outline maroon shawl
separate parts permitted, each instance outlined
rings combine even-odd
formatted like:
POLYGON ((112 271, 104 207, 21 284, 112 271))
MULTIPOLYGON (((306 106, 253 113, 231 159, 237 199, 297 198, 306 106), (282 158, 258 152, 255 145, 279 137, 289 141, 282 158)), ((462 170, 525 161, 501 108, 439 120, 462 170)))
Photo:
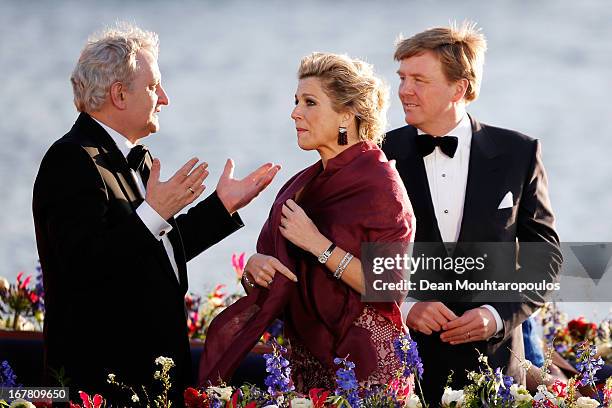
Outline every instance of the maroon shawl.
MULTIPOLYGON (((356 365, 356 374, 360 380, 364 379, 376 368, 377 358, 368 330, 352 325, 364 308, 359 294, 344 283, 333 277, 331 272, 314 257, 290 243, 279 232, 282 205, 302 189, 299 204, 318 227, 321 233, 341 248, 361 259, 361 244, 367 242, 409 242, 414 231, 412 209, 400 177, 377 146, 369 142, 360 142, 331 159, 324 170, 320 161, 295 175, 280 190, 258 239, 257 252, 275 257, 297 275, 298 283, 294 283, 281 274, 276 274, 270 289, 256 288, 218 315, 210 325, 200 363, 199 385, 229 381, 234 371, 275 318, 283 317, 287 334, 298 339, 324 366, 333 367, 333 357, 349 357, 356 365)), ((373 307, 399 327, 403 327, 397 303, 372 303, 373 307)))

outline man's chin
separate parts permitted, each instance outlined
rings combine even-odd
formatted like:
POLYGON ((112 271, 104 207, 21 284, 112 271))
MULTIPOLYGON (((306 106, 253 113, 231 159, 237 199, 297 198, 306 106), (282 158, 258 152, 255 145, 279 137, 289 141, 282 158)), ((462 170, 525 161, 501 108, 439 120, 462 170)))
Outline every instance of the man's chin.
POLYGON ((415 115, 407 112, 405 114, 405 121, 408 125, 417 126, 418 122, 414 116, 415 115))

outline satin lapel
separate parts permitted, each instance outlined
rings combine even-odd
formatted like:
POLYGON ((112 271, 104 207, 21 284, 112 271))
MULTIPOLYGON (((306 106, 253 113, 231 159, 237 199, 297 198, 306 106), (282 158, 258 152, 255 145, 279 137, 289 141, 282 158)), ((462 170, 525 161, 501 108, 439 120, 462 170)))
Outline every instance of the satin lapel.
POLYGON ((497 171, 500 167, 502 161, 497 159, 500 154, 498 147, 478 121, 470 116, 472 127, 472 139, 471 143, 469 165, 463 214, 458 241, 464 241, 468 242, 477 241, 478 237, 473 233, 479 223, 483 221, 483 214, 487 214, 487 202, 486 197, 490 197, 495 195, 497 191, 497 186, 499 183, 497 171))
POLYGON ((84 147, 93 158, 99 170, 101 175, 107 183, 107 186, 112 189, 119 187, 122 194, 118 194, 120 191, 115 191, 115 197, 125 197, 135 211, 144 199, 139 189, 133 173, 128 167, 126 159, 120 151, 111 137, 100 125, 87 114, 81 113, 77 121, 77 125, 82 126, 94 142, 92 146, 86 145, 84 147))
POLYGON ((415 127, 407 127, 405 133, 402 137, 401 153, 396 161, 396 167, 404 183, 416 217, 417 223, 415 239, 418 242, 441 242, 442 240, 437 220, 434 209, 426 171, 422 156, 418 153, 415 142, 417 132, 415 127))
MULTIPOLYGON (((171 265, 168 258, 168 254, 163 246, 163 242, 160 242, 161 251, 160 252, 160 256, 168 265, 168 269, 172 276, 172 280, 177 283, 180 288, 185 291, 187 290, 187 278, 186 261, 182 239, 179 228, 173 216, 168 222, 172 227, 172 231, 168 234, 168 238, 172 246, 174 254, 174 259, 178 268, 180 283, 177 278, 171 265)), ((149 174, 152 166, 152 157, 149 151, 145 156, 145 165, 149 174)), ((145 184, 149 180, 142 180, 145 184)))

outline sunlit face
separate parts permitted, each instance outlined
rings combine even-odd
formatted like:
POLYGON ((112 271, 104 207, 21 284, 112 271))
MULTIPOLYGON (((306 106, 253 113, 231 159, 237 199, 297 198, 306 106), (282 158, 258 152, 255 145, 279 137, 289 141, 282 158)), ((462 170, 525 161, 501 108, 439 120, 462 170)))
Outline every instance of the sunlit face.
POLYGON ((428 50, 422 54, 400 60, 400 68, 397 72, 400 80, 398 92, 405 114, 405 122, 427 132, 431 129, 439 127, 441 123, 448 121, 451 116, 453 105, 457 100, 457 84, 452 83, 447 80, 442 70, 442 65, 437 56, 428 50))
POLYGON ((124 120, 129 127, 128 131, 133 137, 138 138, 144 137, 159 130, 159 121, 157 113, 160 112, 162 105, 168 105, 169 101, 168 97, 161 84, 161 74, 156 60, 152 54, 146 50, 141 50, 137 53, 137 57, 138 70, 132 84, 131 88, 125 92, 126 114, 124 120))
POLYGON ((347 115, 333 111, 331 99, 324 92, 320 79, 315 77, 310 77, 299 80, 295 98, 295 107, 292 112, 291 117, 295 122, 298 140, 298 145, 305 150, 311 150, 323 148, 337 144, 338 131, 339 127, 343 125, 342 119, 347 115))

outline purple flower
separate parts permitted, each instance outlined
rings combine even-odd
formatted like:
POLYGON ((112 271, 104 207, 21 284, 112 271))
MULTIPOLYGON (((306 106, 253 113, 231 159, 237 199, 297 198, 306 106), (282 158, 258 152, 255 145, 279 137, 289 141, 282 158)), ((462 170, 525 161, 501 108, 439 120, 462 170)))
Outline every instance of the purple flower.
POLYGON ((3 361, 0 365, 0 387, 15 387, 20 385, 16 383, 17 378, 9 364, 8 361, 3 361))
POLYGON ((283 332, 283 321, 279 319, 277 319, 268 327, 267 332, 272 336, 270 337, 276 338, 282 334, 283 332))
POLYGON ((513 385, 514 381, 512 377, 503 374, 501 368, 497 367, 494 374, 495 376, 495 380, 500 386, 496 395, 501 398, 504 406, 509 403, 513 401, 513 397, 510 391, 510 387, 513 385))
POLYGON ((335 391, 335 395, 340 396, 344 396, 351 406, 352 407, 359 407, 359 397, 357 391, 359 385, 358 384, 354 370, 355 364, 345 358, 335 358, 334 363, 341 366, 336 372, 336 378, 337 388, 335 391))
POLYGON ((592 387, 596 387, 597 378, 594 374, 603 367, 604 363, 601 357, 595 358, 597 352, 597 348, 595 345, 591 345, 587 340, 577 345, 577 356, 576 369, 581 373, 581 377, 579 382, 581 386, 591 385, 592 387))
POLYGON ((417 343, 411 339, 408 333, 397 338, 394 342, 394 346, 396 354, 402 363, 404 370, 404 377, 413 374, 419 379, 421 379, 424 371, 423 364, 420 358, 418 351, 417 343))
POLYGON ((277 393, 281 393, 293 391, 295 388, 291 380, 291 372, 288 360, 283 357, 282 353, 286 353, 287 350, 275 342, 272 343, 273 349, 273 353, 264 355, 266 362, 266 372, 269 373, 265 380, 265 384, 268 388, 269 394, 274 395, 277 393))

